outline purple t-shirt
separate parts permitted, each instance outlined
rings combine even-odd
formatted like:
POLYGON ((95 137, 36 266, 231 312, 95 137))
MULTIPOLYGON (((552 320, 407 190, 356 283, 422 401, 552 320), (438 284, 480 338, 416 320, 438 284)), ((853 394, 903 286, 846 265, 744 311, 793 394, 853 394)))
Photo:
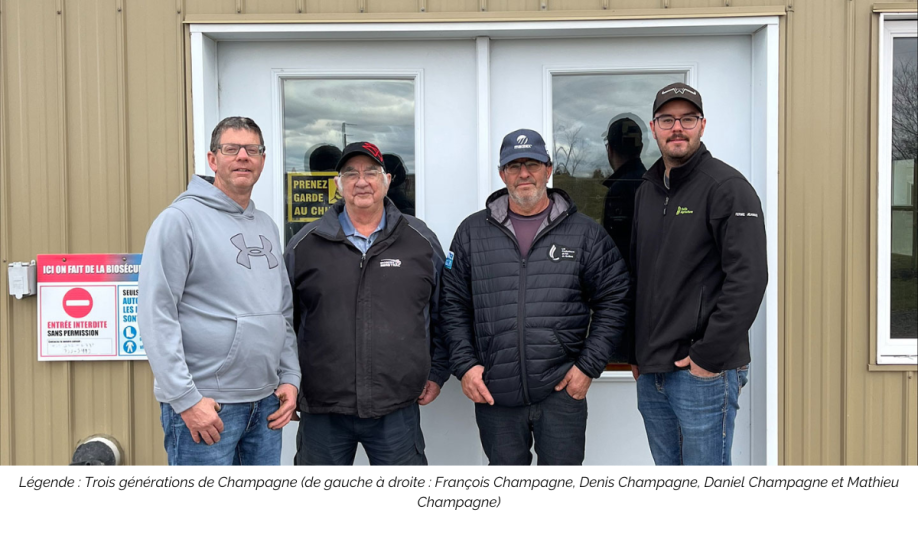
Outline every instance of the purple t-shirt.
POLYGON ((519 244, 521 254, 524 258, 527 257, 530 248, 539 228, 550 212, 553 202, 550 202, 547 208, 536 214, 529 216, 518 215, 511 210, 508 211, 516 238, 519 244))

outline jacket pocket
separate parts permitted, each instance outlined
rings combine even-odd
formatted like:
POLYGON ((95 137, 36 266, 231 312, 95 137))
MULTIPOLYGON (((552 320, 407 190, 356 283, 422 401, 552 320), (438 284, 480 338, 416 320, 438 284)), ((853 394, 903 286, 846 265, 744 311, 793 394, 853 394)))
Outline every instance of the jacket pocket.
MULTIPOLYGON (((564 342, 556 328, 550 328, 557 342, 560 346, 564 352, 566 356, 572 360, 576 360, 580 353, 581 348, 576 348, 572 345, 564 342)), ((582 343, 576 346, 582 347, 582 343)))
POLYGON ((697 311, 696 322, 695 327, 693 332, 694 334, 693 340, 697 340, 703 337, 703 333, 700 333, 703 323, 704 299, 705 290, 705 286, 703 284, 700 291, 699 299, 699 303, 697 311))
POLYGON ((216 373, 218 389, 236 391, 259 390, 269 386, 274 388, 278 380, 277 369, 286 334, 286 323, 282 313, 251 313, 237 316, 235 334, 230 350, 223 363, 216 373))

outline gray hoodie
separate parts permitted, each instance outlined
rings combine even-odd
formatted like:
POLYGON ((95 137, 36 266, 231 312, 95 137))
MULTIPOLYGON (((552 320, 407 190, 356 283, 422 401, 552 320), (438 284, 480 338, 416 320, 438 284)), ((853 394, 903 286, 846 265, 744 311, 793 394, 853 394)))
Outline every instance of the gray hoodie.
POLYGON ((139 325, 148 359, 155 377, 154 393, 158 401, 170 404, 178 414, 207 396, 221 403, 253 402, 268 396, 282 383, 300 386, 300 375, 292 317, 292 295, 281 250, 277 227, 265 213, 257 210, 252 201, 245 210, 212 184, 213 178, 193 176, 187 190, 157 217, 147 234, 139 280, 139 325))

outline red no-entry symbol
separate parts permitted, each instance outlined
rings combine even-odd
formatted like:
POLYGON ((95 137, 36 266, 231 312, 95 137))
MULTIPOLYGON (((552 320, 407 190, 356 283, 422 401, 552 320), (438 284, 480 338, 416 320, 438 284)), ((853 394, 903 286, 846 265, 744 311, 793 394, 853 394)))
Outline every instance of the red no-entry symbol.
POLYGON ((92 295, 86 290, 82 288, 73 288, 65 293, 62 304, 65 313, 71 317, 76 318, 83 318, 91 312, 93 305, 92 295))

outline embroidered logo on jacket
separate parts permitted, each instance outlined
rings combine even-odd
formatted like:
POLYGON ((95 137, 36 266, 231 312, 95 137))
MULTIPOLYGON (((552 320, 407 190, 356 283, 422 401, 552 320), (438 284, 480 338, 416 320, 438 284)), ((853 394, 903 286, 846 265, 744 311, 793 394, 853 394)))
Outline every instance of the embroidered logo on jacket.
POLYGON ((563 260, 571 261, 576 260, 576 250, 555 244, 552 244, 549 250, 548 255, 549 259, 555 262, 559 262, 563 260))
POLYGON ((693 211, 685 207, 678 206, 675 215, 689 214, 693 214, 693 211))
POLYGON ((382 259, 380 262, 380 267, 400 267, 402 262, 398 259, 382 259))
POLYGON ((276 257, 272 252, 273 246, 269 239, 260 234, 261 247, 248 247, 242 234, 240 233, 231 237, 230 241, 239 251, 236 260, 238 264, 248 269, 251 269, 251 264, 250 257, 265 257, 267 261, 269 269, 273 269, 278 266, 278 261, 276 257))

